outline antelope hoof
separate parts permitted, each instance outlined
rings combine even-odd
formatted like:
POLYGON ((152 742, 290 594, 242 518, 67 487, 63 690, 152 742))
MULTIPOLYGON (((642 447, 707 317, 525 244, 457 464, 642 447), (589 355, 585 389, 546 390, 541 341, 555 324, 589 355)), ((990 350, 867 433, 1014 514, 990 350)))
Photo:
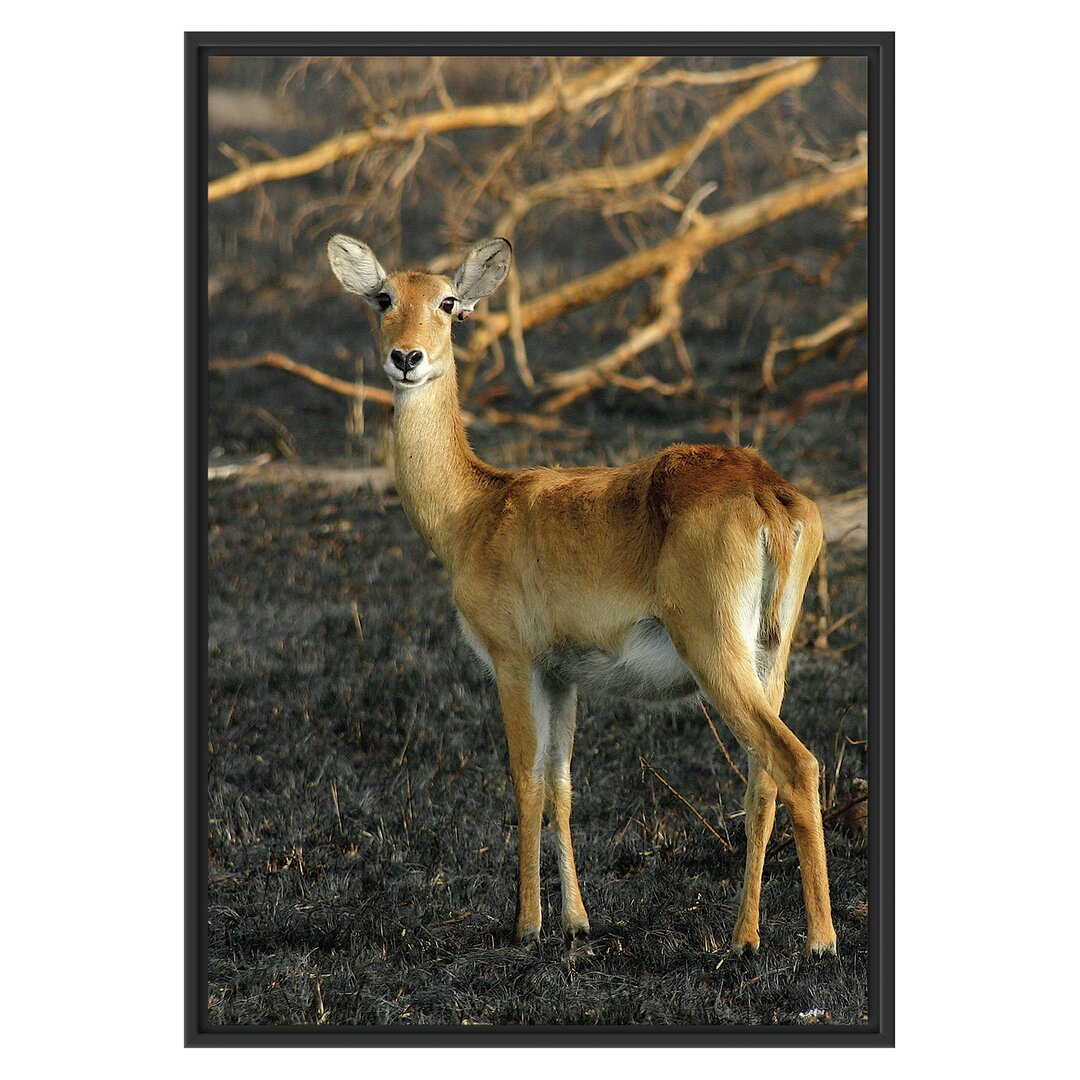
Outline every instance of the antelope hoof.
POLYGON ((578 956, 590 956, 594 955, 589 935, 589 926, 567 927, 564 931, 564 944, 571 957, 578 956))
POLYGON ((515 933, 515 943, 527 951, 533 951, 538 950, 540 939, 540 931, 539 927, 532 927, 528 928, 518 928, 515 933))
POLYGON ((731 951, 736 955, 753 955, 758 952, 760 944, 760 939, 759 934, 755 931, 751 933, 736 931, 731 944, 731 951))
POLYGON ((835 932, 829 936, 818 939, 808 939, 806 949, 806 954, 812 957, 816 957, 830 955, 837 956, 836 939, 835 932))

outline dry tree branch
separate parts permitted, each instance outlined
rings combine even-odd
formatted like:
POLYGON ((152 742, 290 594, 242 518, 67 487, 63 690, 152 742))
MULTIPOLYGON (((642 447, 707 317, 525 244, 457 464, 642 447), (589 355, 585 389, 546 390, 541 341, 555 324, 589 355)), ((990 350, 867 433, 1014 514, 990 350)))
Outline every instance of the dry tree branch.
POLYGON ((851 331, 863 329, 867 325, 868 311, 868 301, 866 297, 854 303, 841 315, 816 331, 795 338, 785 347, 792 350, 801 351, 816 349, 822 346, 831 344, 838 338, 851 331))
POLYGON ((717 86, 737 84, 790 67, 799 65, 809 58, 801 57, 784 57, 744 67, 722 71, 693 71, 682 69, 672 69, 644 80, 643 85, 654 89, 676 84, 717 86))
POLYGON ((803 413, 810 409, 842 397, 866 394, 868 387, 868 371, 864 371, 851 379, 844 379, 807 391, 787 408, 767 413, 768 421, 775 425, 790 424, 796 422, 803 413))
POLYGON ((795 351, 799 355, 778 374, 783 377, 825 352, 841 337, 860 331, 866 327, 868 319, 868 300, 863 298, 854 302, 839 316, 816 331, 785 341, 778 331, 774 331, 762 362, 762 385, 769 390, 776 390, 775 359, 780 352, 795 351))
POLYGON ((507 311, 509 318, 509 331, 515 363, 522 382, 530 390, 534 389, 535 381, 528 363, 525 343, 521 325, 521 299, 520 276, 515 262, 508 276, 507 311))
POLYGON ((420 132, 414 141, 413 146, 404 161, 400 163, 391 176, 389 182, 389 187, 393 190, 398 190, 415 168, 424 151, 425 143, 425 132, 420 132))
MULTIPOLYGON (((537 416, 527 412, 508 413, 492 408, 485 408, 480 415, 480 420, 491 425, 518 424, 536 432, 546 432, 559 429, 562 425, 558 418, 549 418, 537 416)), ((467 415, 463 412, 463 418, 467 415)))
POLYGON ((344 134, 325 141, 296 156, 261 162, 237 170, 208 184, 208 200, 212 202, 271 180, 281 180, 312 173, 343 158, 359 154, 379 144, 412 142, 423 136, 468 128, 499 127, 521 127, 534 122, 561 107, 577 109, 616 91, 658 62, 661 57, 633 57, 619 63, 598 65, 586 74, 559 87, 549 86, 526 101, 476 105, 416 114, 398 121, 344 134))
MULTIPOLYGON (((821 64, 821 58, 802 60, 778 74, 764 79, 710 118, 698 133, 652 158, 622 166, 588 168, 553 179, 534 184, 519 193, 497 223, 494 232, 509 237, 523 218, 537 206, 555 199, 573 197, 589 191, 619 190, 648 182, 673 169, 673 176, 681 176, 708 145, 729 131, 745 117, 785 90, 806 84, 815 76, 821 64)), ((669 180, 664 189, 669 191, 675 184, 669 180)))
MULTIPOLYGON (((337 378, 310 366, 294 361, 279 353, 267 352, 258 356, 244 359, 220 359, 210 361, 208 367, 212 370, 225 372, 254 367, 272 367, 303 378, 327 390, 352 398, 387 405, 393 405, 393 392, 337 378)), ((461 409, 463 424, 470 426, 478 420, 493 425, 518 424, 538 432, 556 430, 562 425, 558 418, 545 418, 526 413, 507 413, 489 407, 477 415, 461 409)))
POLYGON ((317 369, 295 361, 279 353, 267 352, 255 357, 244 359, 221 359, 209 361, 210 370, 225 371, 263 366, 276 368, 301 377, 328 390, 347 396, 386 405, 393 405, 393 394, 389 391, 369 387, 331 376, 317 369))
POLYGON ((548 414, 558 411, 573 401, 613 380, 617 372, 633 358, 677 331, 682 320, 681 292, 694 271, 694 264, 689 258, 674 262, 668 269, 657 292, 658 314, 654 320, 632 332, 622 344, 596 361, 565 371, 552 374, 546 382, 550 387, 564 391, 544 405, 541 411, 548 414))
MULTIPOLYGON (((790 215, 865 185, 867 180, 867 156, 859 154, 834 171, 795 181, 721 212, 698 218, 685 233, 629 255, 592 274, 578 278, 521 306, 521 326, 524 331, 583 306, 596 303, 640 279, 670 268, 677 263, 696 261, 709 250, 790 215)), ((509 327, 509 315, 504 311, 485 316, 465 351, 473 357, 481 355, 492 341, 506 333, 509 327)))
POLYGON ((853 378, 841 380, 807 391, 786 408, 763 411, 757 418, 741 417, 726 421, 714 420, 706 423, 706 430, 712 434, 731 434, 732 430, 738 431, 746 429, 756 424, 766 424, 776 427, 795 423, 808 410, 846 396, 855 396, 865 394, 868 388, 868 372, 865 370, 853 378))
POLYGON ((617 374, 608 375, 606 381, 612 385, 636 392, 651 390, 663 396, 682 396, 694 388, 696 382, 693 378, 685 376, 676 383, 667 383, 651 375, 646 375, 635 377, 629 377, 617 374))

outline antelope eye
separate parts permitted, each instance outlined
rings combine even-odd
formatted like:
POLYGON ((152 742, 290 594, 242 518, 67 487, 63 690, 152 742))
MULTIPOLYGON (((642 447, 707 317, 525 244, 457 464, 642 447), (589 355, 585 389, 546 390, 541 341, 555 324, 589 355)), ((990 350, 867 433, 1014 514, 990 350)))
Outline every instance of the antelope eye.
POLYGON ((391 298, 388 293, 382 292, 375 297, 375 301, 381 311, 386 311, 391 305, 391 298))
POLYGON ((455 297, 447 297, 441 302, 439 306, 441 310, 449 314, 453 313, 454 308, 458 301, 455 297))

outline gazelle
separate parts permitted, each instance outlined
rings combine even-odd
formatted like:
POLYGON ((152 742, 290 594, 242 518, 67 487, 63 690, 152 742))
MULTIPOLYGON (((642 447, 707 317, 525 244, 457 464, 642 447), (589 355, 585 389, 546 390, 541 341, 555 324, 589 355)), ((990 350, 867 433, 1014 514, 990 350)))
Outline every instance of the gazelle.
POLYGON ((773 827, 778 792, 790 812, 802 876, 810 953, 835 952, 816 759, 779 717, 789 653, 806 584, 822 543, 822 527, 816 506, 780 477, 751 449, 676 445, 650 458, 624 467, 499 469, 484 463, 472 451, 461 423, 451 327, 500 285, 510 268, 511 245, 503 239, 486 240, 471 251, 452 278, 412 270, 387 274, 367 244, 339 234, 328 241, 329 262, 344 288, 363 297, 378 313, 378 338, 394 397, 394 449, 398 488, 407 517, 451 573, 454 599, 465 638, 494 675, 501 704, 519 824, 517 941, 535 944, 541 929, 540 836, 545 809, 558 831, 563 931, 570 949, 588 949, 589 921, 580 892, 571 837, 571 764, 578 690, 660 701, 703 691, 749 756, 745 878, 731 946, 738 952, 758 950, 759 904, 765 849, 773 827))

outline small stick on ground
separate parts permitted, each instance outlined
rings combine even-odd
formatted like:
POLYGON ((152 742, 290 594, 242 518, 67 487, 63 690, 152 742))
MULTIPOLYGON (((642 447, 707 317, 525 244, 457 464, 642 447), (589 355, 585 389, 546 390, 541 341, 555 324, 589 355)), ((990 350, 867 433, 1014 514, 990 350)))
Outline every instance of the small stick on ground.
POLYGON ((679 792, 652 766, 646 758, 640 757, 640 763, 642 768, 650 772, 697 817, 710 833, 716 839, 729 851, 733 850, 733 846, 730 841, 720 834, 703 816, 693 805, 690 801, 679 792))
POLYGON ((699 704, 712 733, 726 761, 745 786, 748 782, 747 779, 735 764, 719 734, 717 729, 710 715, 703 699, 699 696, 699 704))

